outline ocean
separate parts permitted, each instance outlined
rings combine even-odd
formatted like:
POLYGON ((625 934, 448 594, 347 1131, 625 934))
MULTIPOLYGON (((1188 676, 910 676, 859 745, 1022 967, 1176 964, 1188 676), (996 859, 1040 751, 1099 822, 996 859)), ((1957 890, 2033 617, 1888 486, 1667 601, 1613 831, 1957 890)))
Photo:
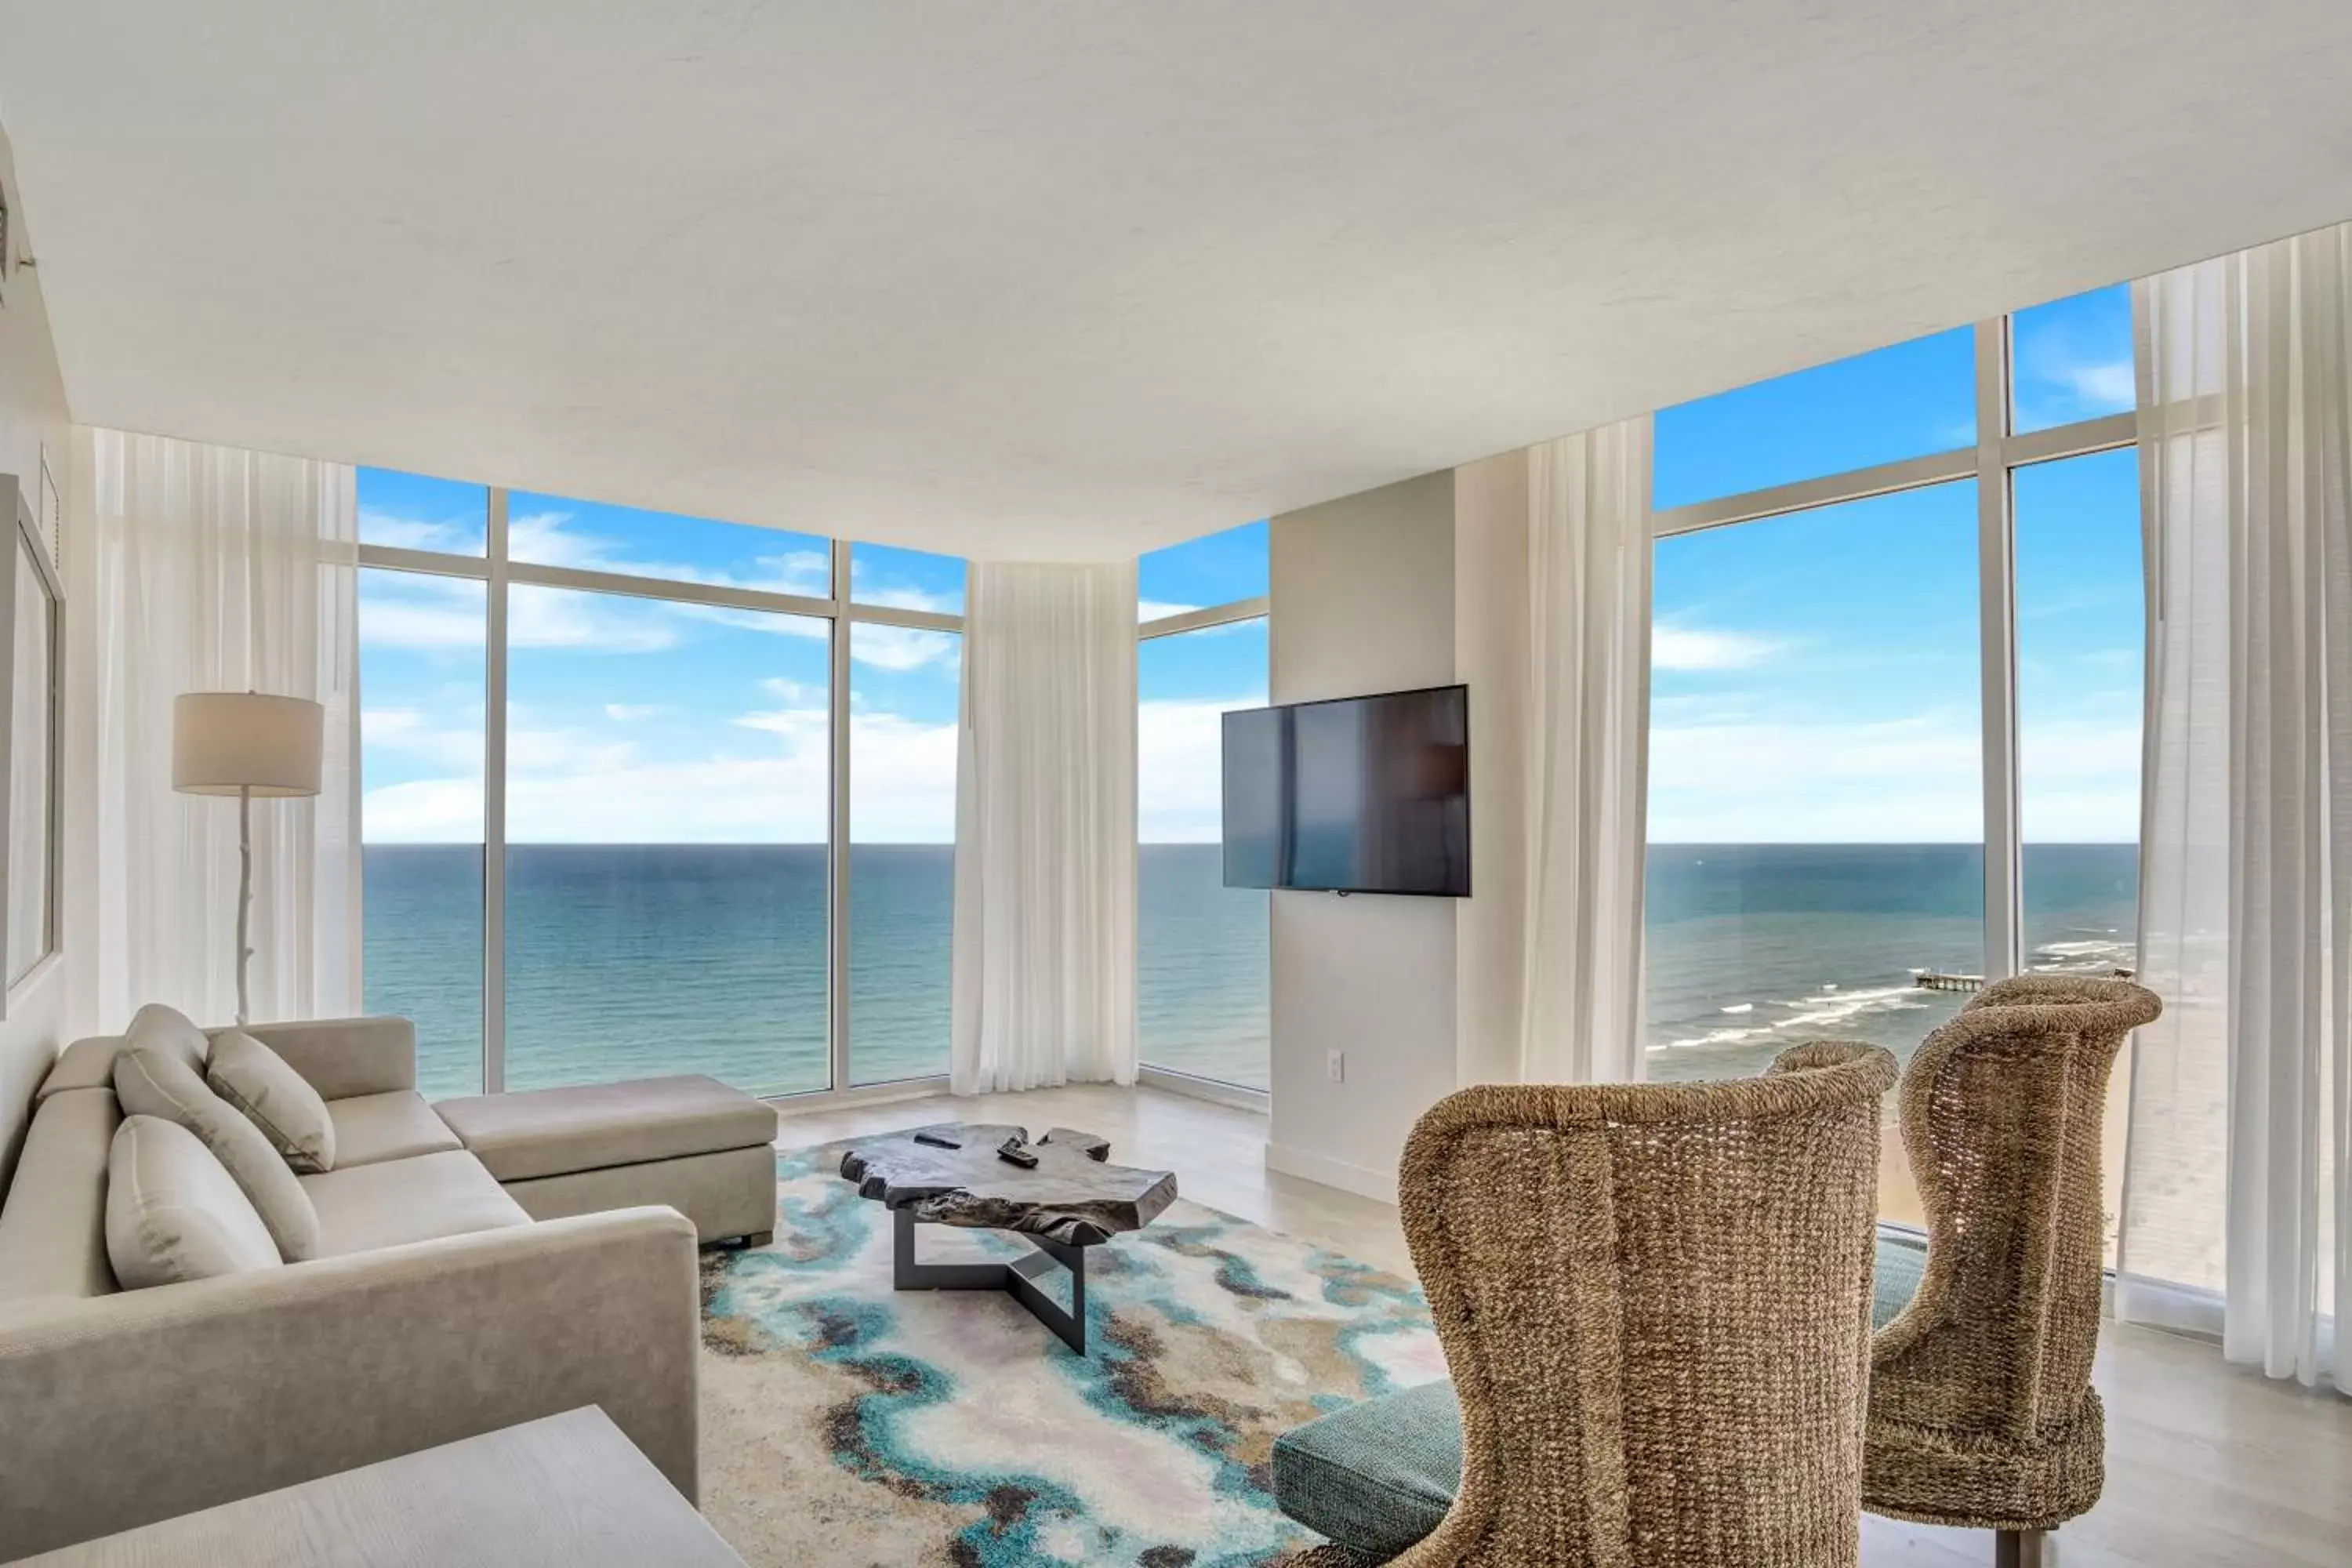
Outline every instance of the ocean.
MULTIPOLYGON (((507 1082, 510 1089, 661 1073, 705 1072, 764 1095, 819 1089, 827 1084, 824 847, 772 846, 516 846, 508 850, 507 1082)), ((1916 971, 1980 971, 1982 851, 1968 846, 1652 846, 1646 883, 1650 1076, 1680 1079, 1754 1073, 1786 1044, 1820 1036, 1873 1040, 1905 1056, 1966 998, 1917 986, 1916 971)), ((1144 845, 1139 858, 1138 1015, 1146 1062, 1260 1088, 1268 1073, 1267 893, 1223 889, 1217 845, 1144 845)), ((481 1044, 481 847, 376 845, 365 849, 365 1006, 417 1019, 422 1084, 434 1096, 479 1091, 481 1044)), ((855 845, 850 853, 851 1081, 866 1085, 946 1070, 953 849, 942 845, 855 845)), ((2131 845, 2027 845, 2024 853, 2025 934, 2032 967, 2099 973, 2131 963, 2137 855, 2131 845)))
MULTIPOLYGON (((1966 994, 1921 988, 1920 972, 1979 975, 1983 972, 1983 852, 1976 845, 1652 845, 1644 879, 1648 1076, 1662 1080, 1753 1075, 1784 1047, 1806 1038, 1858 1039, 1888 1047, 1902 1059, 1967 1000, 1966 994)), ((2131 844, 2025 845, 2022 853, 2023 936, 2029 969, 2103 975, 2135 963, 2137 851, 2131 844)))
MULTIPOLYGON (((704 1072, 760 1094, 783 1095, 827 1087, 825 851, 822 846, 530 846, 508 849, 506 1084, 512 1089, 660 1073, 704 1072)), ((1200 1076, 1264 1088, 1269 1055, 1265 892, 1223 889, 1217 845, 1144 845, 1139 865, 1139 1023, 1146 1061, 1200 1076)), ((420 1080, 429 1096, 480 1092, 483 854, 480 846, 373 845, 364 849, 364 1006, 405 1015, 418 1022, 420 1080)), ((953 848, 944 845, 856 845, 850 850, 850 1080, 862 1086, 947 1071, 953 848)))

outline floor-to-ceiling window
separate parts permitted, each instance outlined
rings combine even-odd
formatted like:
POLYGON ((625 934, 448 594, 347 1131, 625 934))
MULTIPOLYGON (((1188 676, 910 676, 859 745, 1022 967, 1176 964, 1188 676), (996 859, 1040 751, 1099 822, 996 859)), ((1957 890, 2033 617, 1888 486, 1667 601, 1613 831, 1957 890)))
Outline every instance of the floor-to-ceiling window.
POLYGON ((1146 1068, 1260 1090, 1269 1082, 1268 894, 1223 886, 1221 838, 1222 713, 1266 702, 1268 531, 1261 521, 1142 556, 1139 565, 1139 840, 1138 1008, 1141 1057, 1146 1068))
POLYGON ((952 628, 963 609, 964 565, 959 559, 859 543, 852 548, 852 602, 935 619, 932 624, 861 622, 852 625, 848 654, 847 746, 850 774, 848 1006, 851 1081, 863 1085, 944 1073, 948 1070, 961 635, 952 628))
POLYGON ((805 1093, 943 1072, 962 563, 787 532, 365 469, 361 472, 365 1005, 417 1019, 423 1087, 435 1095, 682 1072, 705 1072, 761 1094, 805 1093))
MULTIPOLYGON (((2116 287, 1721 395, 1658 415, 1647 923, 1648 1071, 1661 1080, 1751 1072, 1784 1046, 1809 1037, 1866 1038, 1906 1057, 1987 978, 2029 968, 2100 973, 2130 967, 2135 937, 2142 600, 2128 290, 2116 287)), ((1917 1214, 1903 1153, 1891 1139, 1881 1193, 1891 1217, 1917 1214)))
MULTIPOLYGON (((487 731, 488 584, 479 577, 368 567, 359 582, 362 755, 363 1007, 369 1012, 410 1016, 417 1027, 419 1087, 429 1097, 479 1093, 484 1084, 485 738, 487 731)), ((484 488, 362 468, 357 485, 362 544, 465 566, 482 554, 489 499, 484 488)))

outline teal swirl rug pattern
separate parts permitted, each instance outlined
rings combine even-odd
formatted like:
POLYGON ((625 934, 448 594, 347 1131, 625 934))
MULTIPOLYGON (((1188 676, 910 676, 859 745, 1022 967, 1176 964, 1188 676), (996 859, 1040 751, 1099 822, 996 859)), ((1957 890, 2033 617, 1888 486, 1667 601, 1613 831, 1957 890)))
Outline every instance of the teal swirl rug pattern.
MULTIPOLYGON (((1077 1357, 1010 1299, 994 1292, 893 1292, 889 1215, 838 1177, 839 1143, 779 1155, 779 1220, 771 1247, 704 1255, 702 1508, 712 1522, 751 1563, 803 1568, 935 1564, 949 1568, 1117 1564, 1145 1568, 1242 1568, 1277 1563, 1309 1539, 1276 1511, 1267 1489, 1271 1445, 1283 1431, 1339 1404, 1444 1375, 1425 1304, 1412 1282, 1181 1199, 1145 1231, 1118 1237, 1088 1258, 1089 1355, 1077 1357)), ((921 1256, 928 1260, 1011 1255, 1026 1245, 991 1234, 924 1227, 921 1256)))

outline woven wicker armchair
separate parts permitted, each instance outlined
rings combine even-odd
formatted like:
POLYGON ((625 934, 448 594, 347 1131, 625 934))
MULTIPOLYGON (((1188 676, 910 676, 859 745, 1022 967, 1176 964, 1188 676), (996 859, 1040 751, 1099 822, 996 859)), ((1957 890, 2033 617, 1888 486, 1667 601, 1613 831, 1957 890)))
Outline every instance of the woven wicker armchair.
POLYGON ((1924 1043, 1906 1071, 1901 1096, 1902 1129, 1929 1230, 1926 1267, 1916 1296, 1873 1342, 1864 1500, 1870 1511, 1905 1520, 1998 1531, 2001 1563, 2041 1562, 2043 1532, 2095 1505, 2104 1482, 2104 1413, 2090 1379, 2102 1309, 2102 1114, 2112 1064, 2127 1033, 2159 1016, 2158 997, 2126 980, 2030 975, 1992 984, 1924 1043))
MULTIPOLYGON (((1402 1567, 1604 1563, 1613 1568, 1832 1568, 1857 1562, 1862 1415, 1870 1309, 1880 1098, 1895 1079, 1893 1058, 1873 1046, 1820 1043, 1787 1050, 1762 1078, 1682 1086, 1479 1087, 1452 1095, 1422 1118, 1407 1144, 1399 1184, 1402 1219, 1460 1402, 1464 1454, 1460 1491, 1437 1529, 1394 1561, 1402 1567)), ((1339 1565, 1355 1559, 1329 1545, 1296 1562, 1339 1565)))

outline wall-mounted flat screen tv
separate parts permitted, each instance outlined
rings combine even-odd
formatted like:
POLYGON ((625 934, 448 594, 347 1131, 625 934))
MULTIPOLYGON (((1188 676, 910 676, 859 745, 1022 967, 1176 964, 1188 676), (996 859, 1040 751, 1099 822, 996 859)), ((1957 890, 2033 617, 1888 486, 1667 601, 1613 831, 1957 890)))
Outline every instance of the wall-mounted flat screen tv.
POLYGON ((1227 712, 1223 728, 1223 881, 1228 887, 1462 897, 1471 892, 1467 689, 1458 685, 1348 699, 1227 712))

